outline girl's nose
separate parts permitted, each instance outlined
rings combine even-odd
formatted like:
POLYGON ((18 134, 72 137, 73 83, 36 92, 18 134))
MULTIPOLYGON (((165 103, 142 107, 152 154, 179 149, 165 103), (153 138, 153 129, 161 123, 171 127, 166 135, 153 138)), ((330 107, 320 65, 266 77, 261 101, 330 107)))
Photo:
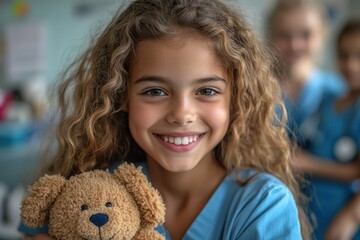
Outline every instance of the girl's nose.
POLYGON ((192 123, 196 120, 196 108, 190 99, 182 98, 180 99, 175 99, 169 107, 168 112, 166 116, 166 121, 171 124, 174 125, 185 126, 192 123))

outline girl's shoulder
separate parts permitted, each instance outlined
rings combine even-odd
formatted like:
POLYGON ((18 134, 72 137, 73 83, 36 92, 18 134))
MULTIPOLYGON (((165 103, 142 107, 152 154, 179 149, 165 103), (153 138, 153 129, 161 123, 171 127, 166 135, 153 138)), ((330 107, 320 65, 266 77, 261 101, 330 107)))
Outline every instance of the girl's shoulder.
POLYGON ((292 195, 290 191, 286 185, 280 180, 272 174, 251 169, 239 171, 236 175, 232 175, 232 177, 237 184, 237 191, 242 192, 246 192, 248 196, 252 196, 255 198, 263 198, 267 196, 274 197, 277 195, 282 195, 291 197, 292 195))
POLYGON ((234 196, 232 196, 232 204, 237 210, 240 215, 249 217, 249 221, 254 218, 264 215, 275 220, 277 215, 281 213, 286 214, 288 211, 289 217, 296 223, 298 220, 297 208, 294 196, 288 187, 280 180, 272 174, 254 170, 246 170, 238 173, 240 181, 236 179, 232 180, 236 183, 235 192, 234 196), (245 174, 246 175, 245 182, 241 182, 245 174))
POLYGON ((271 174, 255 170, 243 170, 236 173, 229 174, 218 187, 212 198, 215 198, 217 202, 220 202, 222 206, 229 206, 229 210, 228 213, 235 214, 231 217, 235 219, 237 215, 241 215, 243 220, 248 216, 250 219, 254 213, 263 214, 270 212, 274 212, 274 209, 281 212, 285 209, 296 212, 295 217, 297 220, 297 209, 294 198, 289 188, 281 181, 278 178, 271 174))
POLYGON ((281 238, 285 235, 291 239, 300 239, 301 235, 297 206, 294 198, 289 188, 275 176, 271 174, 254 170, 245 170, 237 173, 234 179, 232 175, 229 185, 233 185, 228 190, 228 199, 224 201, 222 205, 228 204, 229 208, 227 211, 228 217, 232 223, 242 227, 237 228, 236 239, 257 239, 262 238, 265 231, 271 239, 281 238), (273 222, 277 222, 276 226, 274 226, 273 222))

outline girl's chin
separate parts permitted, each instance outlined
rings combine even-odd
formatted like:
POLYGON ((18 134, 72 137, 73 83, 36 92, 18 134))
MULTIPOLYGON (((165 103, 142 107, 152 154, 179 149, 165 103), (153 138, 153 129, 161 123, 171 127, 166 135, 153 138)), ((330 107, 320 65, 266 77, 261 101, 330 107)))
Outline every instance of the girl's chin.
POLYGON ((195 168, 197 164, 193 162, 187 162, 186 164, 186 160, 181 160, 175 159, 172 161, 170 160, 171 162, 168 161, 165 163, 158 162, 158 166, 159 166, 163 169, 168 172, 174 173, 178 173, 190 171, 195 168))
POLYGON ((178 173, 187 172, 193 169, 196 166, 182 165, 174 165, 168 166, 170 165, 162 167, 166 170, 166 171, 174 173, 178 173))

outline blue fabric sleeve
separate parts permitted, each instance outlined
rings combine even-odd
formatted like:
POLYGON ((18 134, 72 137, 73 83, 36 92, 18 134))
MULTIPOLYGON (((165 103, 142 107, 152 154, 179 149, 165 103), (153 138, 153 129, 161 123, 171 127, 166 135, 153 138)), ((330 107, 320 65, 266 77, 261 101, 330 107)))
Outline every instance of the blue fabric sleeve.
POLYGON ((21 221, 21 222, 18 228, 18 231, 27 235, 31 236, 35 236, 37 234, 44 233, 48 233, 48 228, 47 226, 36 228, 30 228, 27 226, 21 221))
POLYGON ((261 194, 258 194, 256 199, 248 203, 249 204, 241 214, 237 217, 237 227, 239 230, 236 239, 302 239, 297 207, 290 191, 282 185, 274 185, 270 187, 261 194), (243 219, 245 215, 247 219, 243 219))

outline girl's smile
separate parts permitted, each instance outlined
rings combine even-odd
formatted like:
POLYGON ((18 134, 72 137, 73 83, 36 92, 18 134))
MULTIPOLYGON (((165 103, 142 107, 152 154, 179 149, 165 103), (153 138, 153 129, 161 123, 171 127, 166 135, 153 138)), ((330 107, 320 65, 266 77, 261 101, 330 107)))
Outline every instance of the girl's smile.
POLYGON ((214 162, 212 150, 223 138, 227 131, 229 123, 230 95, 230 86, 225 72, 217 57, 213 52, 209 43, 198 35, 192 36, 180 40, 176 39, 148 40, 136 44, 135 52, 130 70, 129 99, 128 109, 129 113, 129 125, 131 133, 135 140, 146 153, 149 159, 155 161, 164 169, 175 172, 191 170, 201 161, 214 162))
POLYGON ((198 134, 196 133, 190 134, 192 133, 189 133, 185 134, 169 134, 165 135, 161 134, 155 134, 159 139, 163 146, 167 148, 168 150, 176 152, 187 152, 192 150, 197 145, 200 140, 205 134, 205 133, 198 134))

